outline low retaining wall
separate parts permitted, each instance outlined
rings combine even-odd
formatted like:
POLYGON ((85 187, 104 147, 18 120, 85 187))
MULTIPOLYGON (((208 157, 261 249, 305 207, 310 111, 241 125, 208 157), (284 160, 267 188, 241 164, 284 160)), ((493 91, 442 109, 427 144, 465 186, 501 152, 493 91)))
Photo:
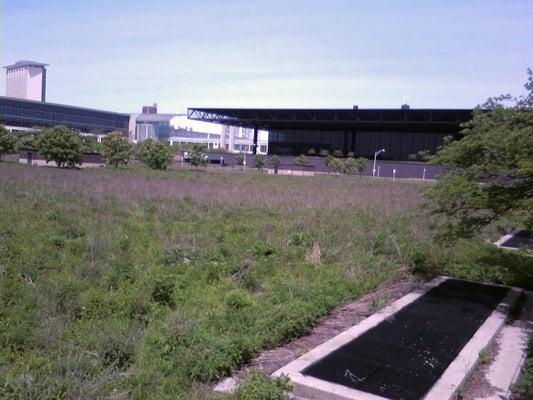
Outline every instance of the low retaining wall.
MULTIPOLYGON (((55 161, 48 162, 36 151, 26 150, 20 152, 19 157, 19 163, 37 166, 56 166, 55 161)), ((81 163, 76 166, 83 168, 91 168, 103 166, 105 165, 105 161, 102 158, 100 154, 96 153, 87 153, 83 154, 81 163)))
MULTIPOLYGON (((445 174, 445 169, 438 165, 430 164, 421 162, 395 161, 386 161, 378 159, 376 165, 376 176, 384 178, 423 179, 433 179, 445 174)), ((235 166, 238 154, 220 153, 209 153, 209 160, 211 164, 220 164, 222 158, 225 166, 235 166)), ((308 157, 309 163, 307 168, 312 171, 323 173, 332 172, 326 165, 326 157, 308 157)), ((292 156, 278 156, 280 162, 279 167, 280 175, 282 169, 295 171, 300 169, 294 164, 296 157, 292 156)), ((364 176, 372 176, 373 161, 369 159, 367 167, 362 174, 364 176)), ((246 156, 247 168, 254 168, 254 155, 248 154, 246 156)), ((272 156, 268 154, 265 168, 270 169, 274 167, 270 162, 272 156)))

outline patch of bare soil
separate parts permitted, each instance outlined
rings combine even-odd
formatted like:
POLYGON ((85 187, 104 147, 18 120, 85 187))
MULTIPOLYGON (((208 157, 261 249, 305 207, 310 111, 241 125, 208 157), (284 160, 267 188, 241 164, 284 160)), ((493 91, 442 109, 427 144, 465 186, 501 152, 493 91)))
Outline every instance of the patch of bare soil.
POLYGON ((356 301, 339 307, 329 315, 322 318, 309 334, 284 345, 261 353, 232 377, 239 382, 253 369, 258 369, 269 375, 309 351, 363 320, 391 303, 422 285, 422 283, 414 278, 410 277, 398 282, 383 285, 375 291, 360 298, 356 301))
POLYGON ((499 334, 491 344, 484 350, 484 354, 480 355, 480 361, 474 370, 469 376, 461 389, 457 392, 456 397, 457 400, 471 400, 489 397, 498 391, 498 389, 491 385, 489 381, 486 378, 486 374, 490 366, 495 361, 495 356, 500 350, 499 338, 501 334, 499 334))

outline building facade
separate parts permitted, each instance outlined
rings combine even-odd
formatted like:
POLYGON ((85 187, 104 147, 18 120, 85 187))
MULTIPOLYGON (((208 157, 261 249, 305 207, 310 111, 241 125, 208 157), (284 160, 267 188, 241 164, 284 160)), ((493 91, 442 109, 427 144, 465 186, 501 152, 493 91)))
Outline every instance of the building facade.
POLYGON ((337 151, 345 156, 352 155, 359 157, 373 158, 375 152, 382 149, 387 150, 379 155, 381 159, 396 161, 415 161, 421 153, 434 153, 443 143, 445 137, 458 138, 461 124, 471 119, 473 110, 465 109, 410 109, 406 105, 399 109, 291 109, 236 109, 214 108, 189 108, 187 117, 193 120, 236 126, 253 131, 253 147, 257 149, 260 144, 258 139, 260 130, 268 130, 268 154, 287 155, 311 154, 324 155, 337 151))
MULTIPOLYGON (((141 142, 148 139, 167 142, 172 145, 204 144, 209 150, 219 150, 237 153, 252 153, 254 148, 253 135, 253 129, 242 128, 237 126, 229 126, 221 124, 219 126, 220 133, 198 131, 193 129, 187 123, 186 115, 180 114, 161 114, 157 113, 157 107, 155 103, 153 106, 143 106, 141 114, 131 114, 130 127, 130 141, 135 142, 141 142)), ((268 150, 268 140, 261 140, 258 146, 258 152, 266 154, 268 150)))
POLYGON ((6 96, 10 97, 44 102, 46 99, 46 64, 31 61, 23 60, 17 62, 13 65, 5 66, 6 72, 6 96))
POLYGON ((127 134, 130 115, 119 113, 72 106, 59 104, 5 97, 0 96, 0 123, 5 125, 8 129, 15 130, 29 130, 33 128, 43 128, 58 125, 62 125, 84 134, 101 137, 112 131, 120 131, 127 134))

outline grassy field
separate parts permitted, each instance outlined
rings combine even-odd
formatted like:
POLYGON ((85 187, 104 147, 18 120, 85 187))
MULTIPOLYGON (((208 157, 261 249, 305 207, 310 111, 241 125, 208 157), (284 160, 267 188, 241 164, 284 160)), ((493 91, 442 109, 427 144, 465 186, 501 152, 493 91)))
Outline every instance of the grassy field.
POLYGON ((231 373, 260 351, 299 337, 334 308, 382 285, 414 273, 427 277, 442 273, 468 278, 527 286, 533 283, 526 256, 504 252, 478 242, 461 242, 451 249, 433 243, 431 230, 421 206, 425 183, 375 181, 363 178, 327 176, 306 177, 272 176, 256 172, 232 174, 183 170, 155 172, 141 168, 84 171, 26 167, 10 163, 0 163, 0 398, 52 398, 167 399, 213 398, 207 384, 231 373))

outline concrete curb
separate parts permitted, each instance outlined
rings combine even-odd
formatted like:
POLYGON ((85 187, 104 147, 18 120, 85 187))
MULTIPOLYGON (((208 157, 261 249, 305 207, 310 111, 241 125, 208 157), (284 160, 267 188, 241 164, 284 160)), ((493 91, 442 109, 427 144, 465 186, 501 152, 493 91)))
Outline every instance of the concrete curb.
MULTIPOLYGON (((273 373, 272 376, 278 377, 286 374, 294 385, 294 394, 308 399, 341 400, 385 400, 383 397, 368 393, 301 374, 302 370, 324 357, 333 351, 361 335, 401 309, 419 298, 432 288, 449 279, 448 277, 439 277, 425 285, 422 289, 410 293, 396 301, 389 306, 364 320, 273 373)), ((448 367, 423 400, 443 400, 452 399, 457 389, 464 381, 477 362, 480 352, 491 342, 501 329, 506 320, 508 307, 515 302, 521 290, 511 287, 509 292, 448 367)))

